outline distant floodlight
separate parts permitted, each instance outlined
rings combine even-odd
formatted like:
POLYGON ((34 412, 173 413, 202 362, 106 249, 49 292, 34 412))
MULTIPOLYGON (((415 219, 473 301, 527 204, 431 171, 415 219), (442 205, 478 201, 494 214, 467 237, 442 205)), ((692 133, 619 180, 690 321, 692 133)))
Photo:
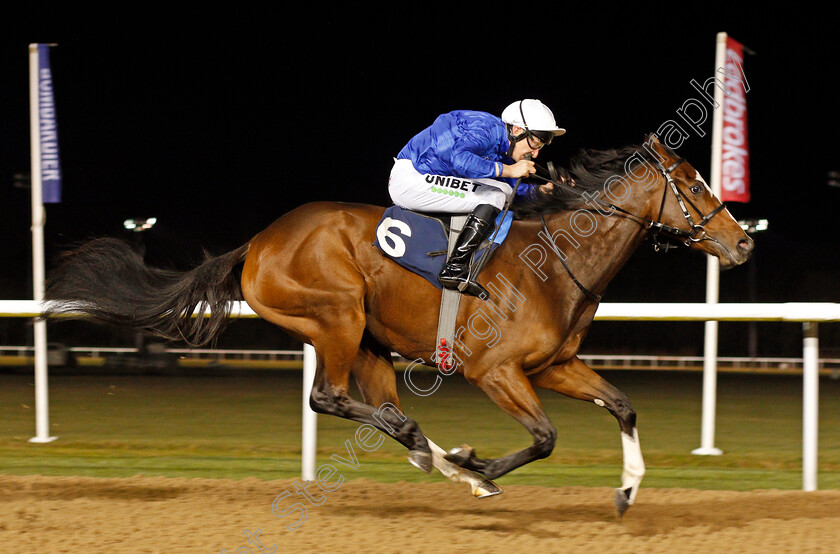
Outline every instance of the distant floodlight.
POLYGON ((136 232, 140 232, 148 230, 152 228, 157 222, 157 218, 136 218, 128 219, 124 221, 124 228, 128 230, 136 232))
POLYGON ((738 223, 742 229, 746 232, 752 233, 767 230, 769 227, 769 220, 765 219, 750 219, 746 220, 739 220, 738 223))

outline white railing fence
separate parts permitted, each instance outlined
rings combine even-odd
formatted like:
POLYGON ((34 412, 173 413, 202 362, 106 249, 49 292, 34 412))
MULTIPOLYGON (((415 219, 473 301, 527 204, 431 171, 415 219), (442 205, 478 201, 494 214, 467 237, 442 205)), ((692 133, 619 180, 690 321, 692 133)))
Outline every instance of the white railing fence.
MULTIPOLYGON (((180 365, 195 368, 293 369, 300 370, 303 364, 303 349, 251 349, 179 347, 171 348, 162 343, 153 342, 144 346, 149 356, 164 356, 160 366, 180 365)), ((49 366, 96 366, 100 365, 131 366, 147 366, 156 364, 137 359, 144 353, 136 346, 69 346, 56 342, 48 343, 49 366)), ((644 355, 619 353, 601 354, 578 353, 578 357, 595 370, 640 370, 696 372, 703 369, 704 357, 696 355, 644 355)), ((719 372, 798 375, 802 373, 803 357, 755 356, 717 356, 717 367, 719 372)), ((32 366, 35 346, 0 345, 0 366, 32 366)), ((840 357, 826 357, 824 348, 819 361, 820 374, 840 380, 840 357)), ((412 363, 407 359, 392 351, 395 367, 399 372, 412 363)), ((428 366, 427 371, 436 370, 428 366)))

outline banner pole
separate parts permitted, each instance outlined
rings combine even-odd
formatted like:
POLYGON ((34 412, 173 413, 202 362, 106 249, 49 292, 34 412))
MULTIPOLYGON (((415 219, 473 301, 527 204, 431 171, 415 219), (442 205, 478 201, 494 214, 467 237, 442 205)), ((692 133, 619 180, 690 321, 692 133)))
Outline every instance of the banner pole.
MULTIPOLYGON (((715 427, 718 339, 718 321, 705 321, 703 380, 702 417, 701 428, 701 446, 691 452, 697 455, 722 455, 722 451, 714 446, 715 436, 715 427)), ((722 182, 721 170, 724 90, 716 85, 714 94, 715 108, 713 116, 712 149, 710 175, 710 185, 716 197, 721 198, 722 182)), ((707 255, 706 304, 717 304, 719 300, 719 261, 715 256, 707 255)), ((716 39, 715 72, 720 68, 725 67, 727 33, 719 32, 716 39)))
MULTIPOLYGON (((42 187, 40 130, 39 97, 39 48, 37 44, 29 44, 30 80, 31 192, 33 283, 33 300, 40 302, 44 300, 45 280, 44 241, 45 210, 43 204, 42 187)), ((36 318, 34 322, 34 374, 36 418, 36 436, 28 440, 33 443, 48 443, 58 438, 50 435, 48 383, 47 336, 46 321, 36 318)))

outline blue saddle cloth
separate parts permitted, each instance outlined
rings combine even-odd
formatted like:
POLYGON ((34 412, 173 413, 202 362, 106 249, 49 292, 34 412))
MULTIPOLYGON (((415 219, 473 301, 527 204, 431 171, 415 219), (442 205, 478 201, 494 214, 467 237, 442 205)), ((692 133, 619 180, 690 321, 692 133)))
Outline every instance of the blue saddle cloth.
MULTIPOLYGON (((395 205, 387 208, 377 226, 376 239, 373 243, 383 254, 408 270, 421 276, 438 288, 442 288, 437 278, 446 261, 448 246, 449 220, 404 209, 395 205)), ((512 212, 499 214, 496 219, 497 234, 490 246, 491 252, 503 242, 507 235, 512 221, 512 212)), ((487 247, 485 244, 475 255, 475 259, 479 259, 487 247)))

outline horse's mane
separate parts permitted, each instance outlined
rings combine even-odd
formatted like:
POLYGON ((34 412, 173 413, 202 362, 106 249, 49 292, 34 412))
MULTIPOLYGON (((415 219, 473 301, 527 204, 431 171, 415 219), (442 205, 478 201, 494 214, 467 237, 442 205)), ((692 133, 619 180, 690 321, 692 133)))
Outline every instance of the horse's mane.
POLYGON ((555 186, 551 192, 545 193, 537 189, 535 199, 517 203, 511 209, 518 218, 526 218, 548 213, 585 207, 583 192, 603 191, 604 183, 611 177, 624 175, 626 161, 635 154, 640 154, 645 160, 650 160, 650 155, 642 145, 631 145, 620 148, 603 150, 593 149, 583 149, 570 159, 568 168, 559 168, 557 172, 567 183, 574 182, 574 187, 566 186, 555 186))

